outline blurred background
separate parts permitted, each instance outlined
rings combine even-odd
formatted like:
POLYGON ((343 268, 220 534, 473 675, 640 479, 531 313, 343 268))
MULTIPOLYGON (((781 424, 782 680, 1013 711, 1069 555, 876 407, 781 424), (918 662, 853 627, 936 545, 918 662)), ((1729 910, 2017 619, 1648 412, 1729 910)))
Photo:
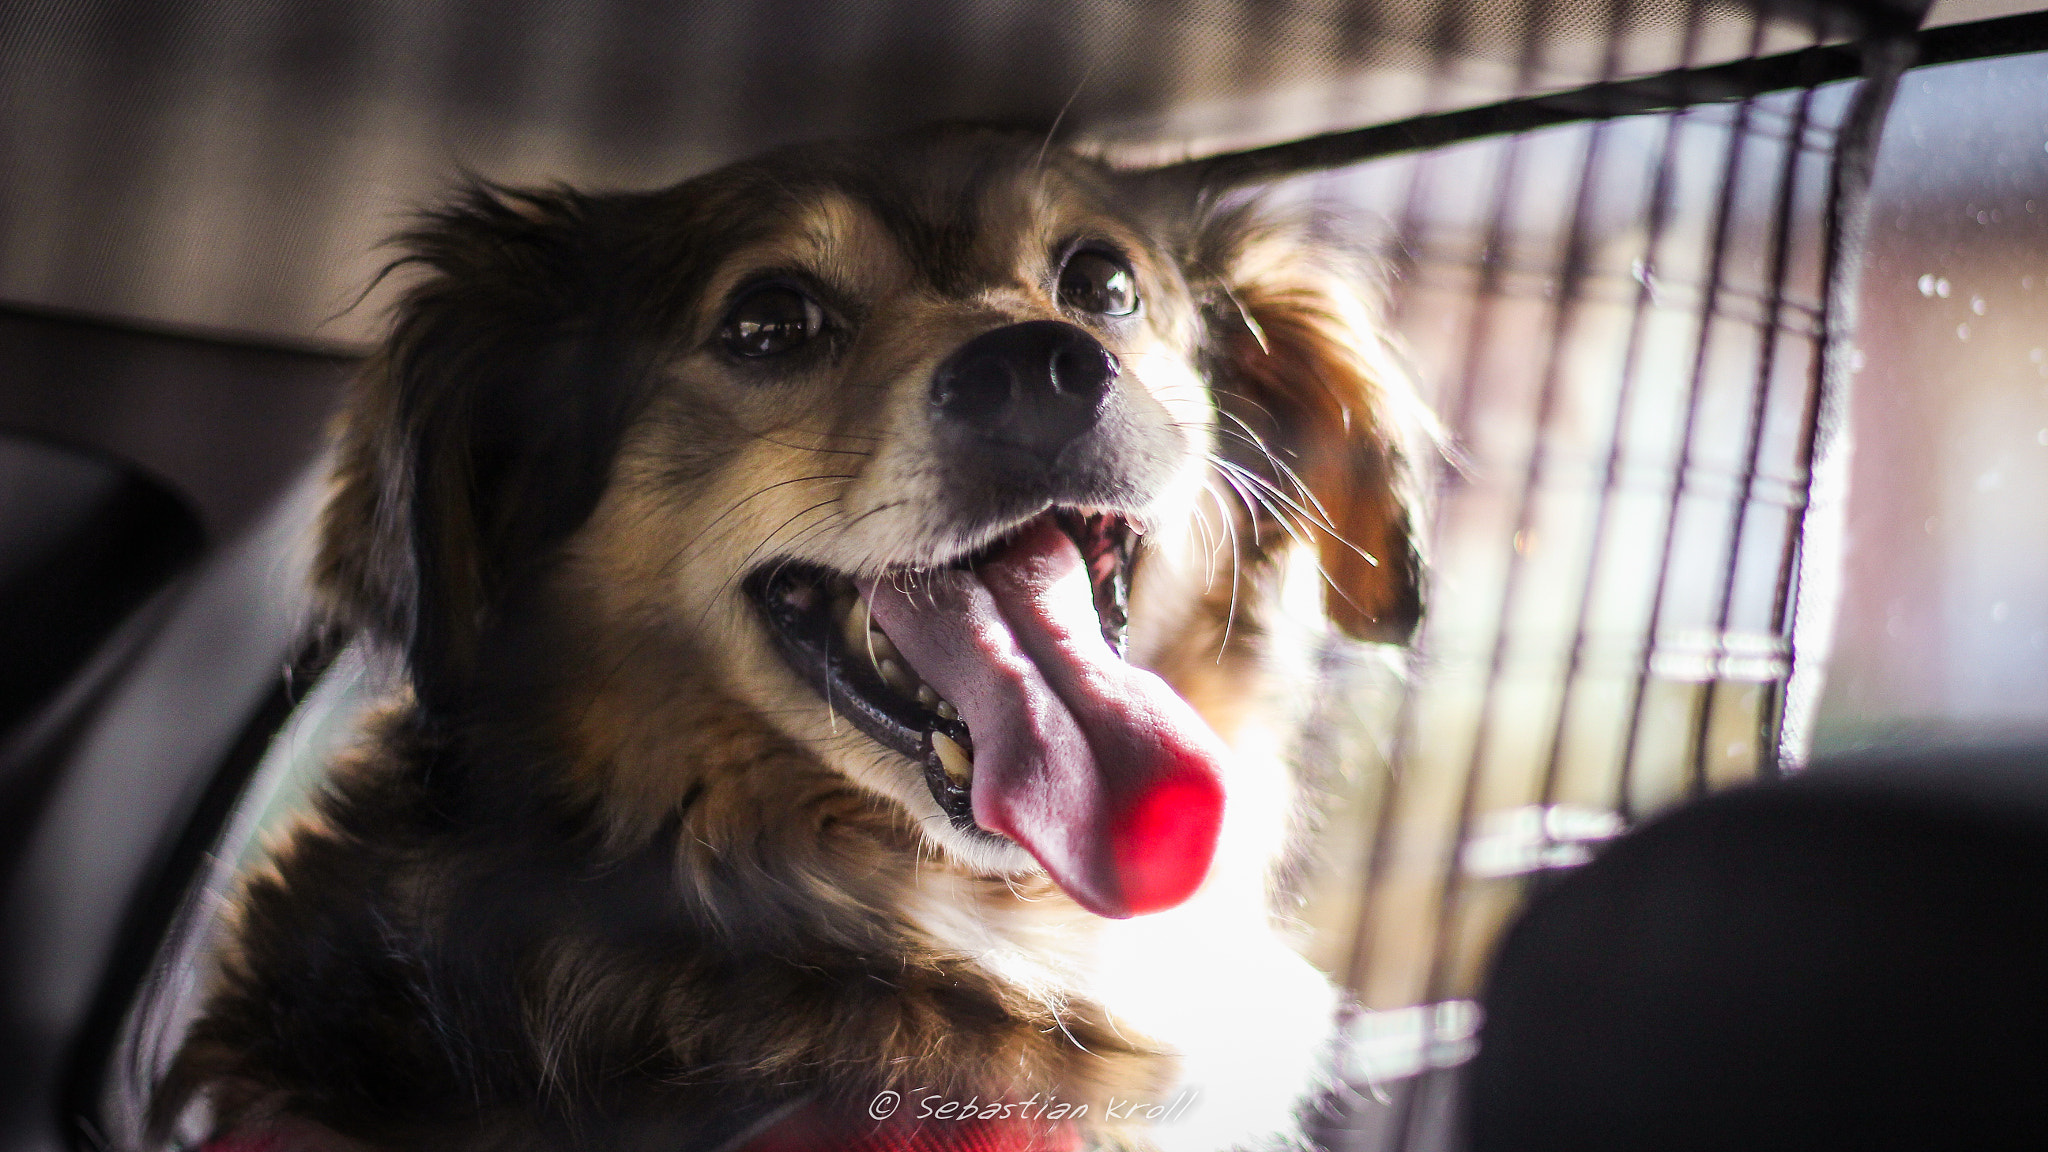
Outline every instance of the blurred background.
POLYGON ((1878 156, 1852 408, 1854 442, 1843 594, 1815 737, 1819 751, 1959 734, 2016 739, 2048 733, 2048 56, 2028 55, 1915 70, 1900 87, 1878 156))
POLYGON ((0 299, 178 326, 359 349, 378 332, 378 307, 350 307, 383 261, 378 248, 399 221, 467 171, 511 183, 560 181, 593 188, 655 187, 782 143, 959 118, 1048 127, 1149 160, 1212 152, 1577 86, 1606 75, 1640 75, 1803 45, 1809 32, 1774 21, 1759 45, 1743 5, 1640 0, 1611 38, 1608 0, 1375 3, 1123 0, 1108 3, 897 0, 851 5, 816 0, 552 3, 547 0, 90 2, 23 0, 0 18, 0 299), (1688 62, 1678 32, 1697 9, 1703 33, 1688 62))

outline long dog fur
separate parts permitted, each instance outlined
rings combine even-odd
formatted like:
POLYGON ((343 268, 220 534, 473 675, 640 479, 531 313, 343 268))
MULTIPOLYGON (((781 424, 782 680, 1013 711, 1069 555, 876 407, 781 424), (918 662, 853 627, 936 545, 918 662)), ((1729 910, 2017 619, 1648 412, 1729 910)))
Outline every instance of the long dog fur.
POLYGON ((284 1129, 326 1146, 398 1149, 710 1148, 796 1099, 857 1111, 884 1089, 955 1099, 1088 1101, 1090 1146, 1214 1148, 1284 1139, 1315 1075, 1333 995, 1271 932, 1267 892, 1302 801, 1289 769, 1317 627, 1288 608, 1319 584, 1326 619, 1359 640, 1404 641, 1421 607, 1413 464, 1429 449, 1427 423, 1381 337, 1370 269, 1316 223, 1100 164, 1000 130, 941 129, 880 142, 789 149, 648 195, 469 188, 403 239, 419 278, 346 404, 320 543, 318 585, 338 620, 394 655, 404 681, 333 775, 317 810, 247 885, 216 987, 156 1100, 165 1123, 204 1098, 219 1132, 284 1129), (930 831, 913 772, 841 721, 781 665, 737 592, 737 574, 783 548, 846 533, 853 501, 918 491, 881 382, 914 378, 979 325, 1033 308, 1013 269, 1061 212, 1080 212, 1130 249, 1146 297, 1146 329, 1119 353, 1177 418, 1187 488, 1176 521, 1151 524, 1132 589, 1131 655, 1190 700, 1233 752, 1225 832, 1210 882, 1182 908, 1125 922, 1088 915, 1039 874, 990 871, 930 831), (771 384, 733 392, 692 365, 734 266, 818 263, 845 282, 896 286, 865 304, 838 399, 778 411, 771 384), (1190 1090, 1201 1102, 1170 1128, 1102 1114, 1103 1100, 1165 1101, 1190 1090))

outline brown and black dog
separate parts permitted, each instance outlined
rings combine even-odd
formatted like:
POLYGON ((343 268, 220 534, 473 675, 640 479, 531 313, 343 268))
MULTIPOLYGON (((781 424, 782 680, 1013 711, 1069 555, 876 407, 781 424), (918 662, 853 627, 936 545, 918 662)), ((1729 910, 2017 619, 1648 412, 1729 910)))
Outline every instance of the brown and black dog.
POLYGON ((340 619, 392 653, 405 675, 307 819, 246 888, 216 986, 157 1099, 166 1123, 204 1101, 220 1148, 534 1149, 1260 1147, 1288 1142, 1326 1054, 1332 990, 1274 934, 1268 898, 1302 802, 1287 760, 1305 716, 1323 621, 1363 640, 1405 640, 1421 606, 1410 469, 1431 434, 1378 326, 1369 267, 1318 230, 1160 174, 1125 174, 1018 133, 949 127, 874 142, 794 147, 647 195, 471 189, 404 239, 418 278, 346 407, 320 545, 319 586, 340 619))

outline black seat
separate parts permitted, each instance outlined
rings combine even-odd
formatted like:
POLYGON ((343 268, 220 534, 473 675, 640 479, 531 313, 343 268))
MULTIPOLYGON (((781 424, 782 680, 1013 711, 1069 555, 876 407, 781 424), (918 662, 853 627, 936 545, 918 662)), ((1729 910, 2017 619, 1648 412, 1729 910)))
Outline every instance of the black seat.
POLYGON ((189 504, 158 480, 113 460, 0 432, 0 743, 73 675, 124 619, 198 554, 204 535, 189 504))
POLYGON ((1468 1083, 1471 1148, 1494 1149, 2048 1148, 2048 750, 1907 752, 1820 766, 1795 779, 1724 792, 1645 826, 1533 900, 1504 942, 1485 997, 1486 1022, 1468 1083))

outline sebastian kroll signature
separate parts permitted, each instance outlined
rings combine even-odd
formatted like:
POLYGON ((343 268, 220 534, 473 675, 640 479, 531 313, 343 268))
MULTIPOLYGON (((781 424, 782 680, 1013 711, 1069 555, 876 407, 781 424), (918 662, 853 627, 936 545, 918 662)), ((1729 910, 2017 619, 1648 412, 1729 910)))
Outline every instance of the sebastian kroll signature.
POLYGON ((1036 1093, 1024 1100, 985 1099, 975 1096, 956 1100, 918 1087, 907 1095, 892 1090, 879 1093, 870 1103, 868 1114, 877 1121, 890 1119, 909 1105, 908 1117, 923 1120, 955 1121, 976 1120, 1029 1120, 1048 1121, 1077 1120, 1091 1116, 1111 1120, 1136 1120, 1170 1124, 1185 1114, 1199 1098, 1199 1091, 1185 1090, 1164 1101, 1110 1098, 1100 1103, 1072 1102, 1048 1093, 1036 1093))

